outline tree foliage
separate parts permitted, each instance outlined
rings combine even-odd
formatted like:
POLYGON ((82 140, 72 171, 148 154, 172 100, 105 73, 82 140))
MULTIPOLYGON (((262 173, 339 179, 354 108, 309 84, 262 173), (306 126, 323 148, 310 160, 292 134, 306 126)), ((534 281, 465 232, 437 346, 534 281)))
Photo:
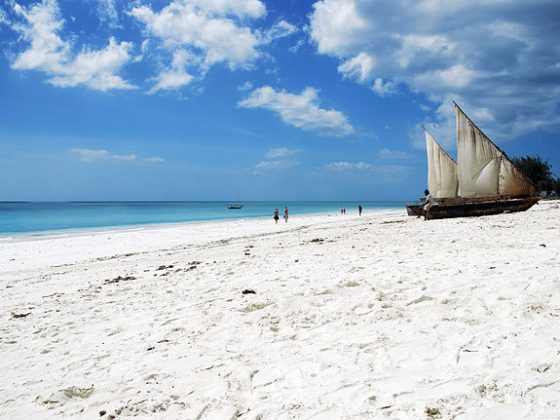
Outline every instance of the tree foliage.
POLYGON ((554 179, 550 163, 538 156, 533 156, 527 155, 525 156, 512 158, 511 161, 529 177, 537 187, 539 191, 544 191, 548 192, 557 190, 559 179, 554 179))

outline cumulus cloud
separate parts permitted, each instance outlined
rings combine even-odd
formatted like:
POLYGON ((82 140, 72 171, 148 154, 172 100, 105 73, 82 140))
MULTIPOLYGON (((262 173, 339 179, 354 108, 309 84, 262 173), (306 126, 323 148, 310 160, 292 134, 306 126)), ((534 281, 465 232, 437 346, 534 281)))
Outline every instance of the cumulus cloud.
POLYGON ((203 77, 210 67, 218 63, 226 63, 230 69, 249 68, 259 56, 258 46, 260 42, 257 36, 246 23, 246 19, 255 19, 264 15, 266 11, 264 4, 259 0, 232 1, 220 0, 175 0, 158 11, 146 4, 131 8, 130 15, 145 25, 147 33, 159 41, 161 47, 172 53, 175 61, 178 51, 188 52, 189 60, 180 62, 180 66, 172 63, 171 70, 165 69, 158 77, 152 92, 164 89, 176 89, 188 83, 192 79, 186 70, 187 67, 199 77, 203 77))
POLYGON ((239 102, 238 105, 243 108, 262 108, 277 113, 285 123, 306 131, 316 132, 318 135, 339 137, 351 135, 355 130, 344 115, 339 111, 320 108, 318 98, 318 92, 315 88, 308 87, 300 94, 289 93, 283 90, 277 91, 268 85, 260 88, 253 90, 247 98, 239 102))
POLYGON ((411 3, 407 0, 320 0, 315 3, 310 18, 310 34, 318 52, 339 58, 341 63, 338 69, 343 77, 349 77, 365 85, 381 96, 393 95, 401 85, 414 93, 421 93, 435 104, 436 114, 432 129, 443 138, 453 138, 454 116, 450 99, 454 99, 474 118, 477 113, 484 118, 476 121, 500 141, 539 129, 559 129, 560 117, 557 112, 560 95, 560 48, 556 40, 560 38, 558 5, 556 0, 540 0, 529 2, 522 0, 501 1, 495 0, 459 0, 451 2, 421 0, 411 3))
POLYGON ((270 149, 265 153, 265 157, 269 159, 283 158, 284 157, 292 156, 298 153, 299 150, 295 149, 291 149, 284 147, 280 147, 278 148, 274 148, 270 149))
POLYGON ((134 154, 122 155, 112 153, 104 149, 97 149, 77 148, 73 148, 69 150, 69 152, 79 156, 82 160, 87 161, 93 161, 103 159, 115 160, 124 161, 134 161, 138 157, 134 154))
POLYGON ((373 69, 374 63, 373 58, 369 55, 363 52, 345 61, 338 67, 338 71, 346 77, 355 79, 362 83, 367 81, 369 78, 373 69))
POLYGON ((185 69, 189 56, 188 52, 182 49, 176 50, 173 55, 173 60, 170 68, 161 72, 156 78, 155 76, 156 84, 147 93, 152 94, 162 90, 170 90, 177 89, 188 84, 192 81, 193 76, 187 73, 185 69))
POLYGON ((379 95, 379 96, 383 97, 396 93, 396 88, 395 83, 390 81, 384 82, 382 78, 377 78, 374 82, 373 86, 371 87, 372 91, 379 95))
POLYGON ((13 2, 13 10, 15 17, 11 25, 12 29, 20 33, 23 40, 29 44, 29 48, 17 55, 11 67, 18 70, 35 70, 44 72, 50 76, 49 83, 62 87, 73 87, 79 85, 83 85, 93 89, 105 91, 111 89, 130 89, 135 87, 117 74, 131 59, 130 52, 133 46, 131 42, 117 42, 114 38, 110 38, 107 46, 99 50, 95 50, 84 47, 80 53, 73 55, 71 41, 63 40, 59 34, 63 29, 64 21, 60 15, 58 4, 55 0, 42 0, 44 2, 25 7, 13 2))

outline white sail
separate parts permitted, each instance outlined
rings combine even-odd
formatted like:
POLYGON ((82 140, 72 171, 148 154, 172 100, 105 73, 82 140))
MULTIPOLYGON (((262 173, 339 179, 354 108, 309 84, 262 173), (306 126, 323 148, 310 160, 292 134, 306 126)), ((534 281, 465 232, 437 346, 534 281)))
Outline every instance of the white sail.
POLYGON ((458 192, 457 166, 455 162, 444 150, 431 135, 425 130, 425 136, 427 152, 428 168, 428 188, 432 196, 435 198, 456 197, 458 192))
POLYGON ((478 197, 508 194, 515 196, 531 196, 537 194, 532 184, 520 170, 516 168, 502 151, 492 143, 490 139, 477 127, 469 119, 457 105, 456 107, 458 154, 458 173, 460 196, 465 197, 478 197))
POLYGON ((537 195, 537 191, 533 185, 524 174, 507 159, 504 154, 501 163, 499 181, 499 194, 510 194, 514 196, 532 196, 537 195))

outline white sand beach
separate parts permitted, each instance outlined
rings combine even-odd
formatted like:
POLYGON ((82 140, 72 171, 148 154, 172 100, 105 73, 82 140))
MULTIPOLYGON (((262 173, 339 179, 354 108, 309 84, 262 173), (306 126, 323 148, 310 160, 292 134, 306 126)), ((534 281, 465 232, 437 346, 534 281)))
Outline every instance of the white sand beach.
POLYGON ((0 240, 0 418, 15 419, 83 418, 246 419, 560 419, 560 202, 545 201, 525 213, 430 221, 407 217, 404 210, 357 215, 292 216, 288 224, 265 219, 189 224, 0 240))

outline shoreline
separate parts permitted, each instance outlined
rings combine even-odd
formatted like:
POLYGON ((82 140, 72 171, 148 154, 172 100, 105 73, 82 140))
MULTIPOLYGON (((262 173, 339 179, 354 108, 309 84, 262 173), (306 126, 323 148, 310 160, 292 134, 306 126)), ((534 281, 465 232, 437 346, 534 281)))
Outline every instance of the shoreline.
POLYGON ((217 241, 231 237, 234 233, 239 237, 250 235, 268 234, 288 232, 299 228, 324 224, 335 224, 362 218, 370 218, 376 220, 384 216, 406 216, 405 210, 379 210, 366 213, 361 216, 350 214, 342 216, 337 214, 311 213, 290 218, 287 224, 281 219, 276 225, 271 217, 261 218, 234 219, 155 224, 132 228, 113 228, 62 233, 57 231, 53 234, 15 236, 6 240, 0 240, 0 266, 7 270, 19 267, 39 267, 44 264, 57 265, 80 262, 75 256, 80 255, 85 259, 104 258, 138 252, 152 252, 157 250, 164 244, 171 246, 193 246, 211 240, 217 241), (76 246, 80 251, 76 252, 76 246))
MULTIPOLYGON (((82 236, 92 234, 101 234, 107 232, 122 232, 142 230, 191 226, 200 224, 236 222, 247 222, 255 220, 272 220, 272 216, 254 216, 256 217, 222 218, 172 222, 150 222, 138 224, 122 225, 114 225, 91 227, 64 228, 53 230, 46 230, 23 232, 12 232, 0 233, 0 243, 4 242, 7 243, 25 240, 60 237, 77 236, 82 236)), ((330 211, 323 212, 315 212, 291 214, 289 220, 292 221, 297 218, 320 217, 324 216, 329 217, 336 217, 341 215, 330 211)), ((400 209, 381 208, 379 209, 370 209, 361 216, 390 212, 399 212, 400 209)), ((349 214, 342 217, 351 217, 355 214, 349 214)))
MULTIPOLYGON (((244 220, 255 220, 273 218, 267 215, 252 216, 247 216, 219 217, 208 219, 199 219, 179 221, 159 222, 149 222, 125 224, 61 228, 48 230, 22 231, 15 231, 0 232, 0 242, 21 237, 32 237, 61 235, 79 233, 99 232, 109 230, 129 230, 163 226, 170 226, 197 223, 220 222, 244 220)), ((321 211, 297 212, 290 214, 290 218, 297 217, 304 217, 316 215, 325 215, 329 214, 336 216, 337 210, 325 210, 321 211)), ((375 212, 394 211, 400 210, 400 207, 382 207, 378 208, 369 208, 365 209, 367 213, 375 212)), ((53 204, 64 204, 64 202, 56 202, 53 204)), ((155 203, 167 203, 165 202, 152 202, 155 203)), ((132 203, 143 203, 141 202, 129 202, 132 203)), ((312 203, 321 203, 319 202, 309 202, 312 203)), ((385 201, 379 201, 380 204, 385 201)), ((43 204, 39 202, 36 204, 43 204)))

